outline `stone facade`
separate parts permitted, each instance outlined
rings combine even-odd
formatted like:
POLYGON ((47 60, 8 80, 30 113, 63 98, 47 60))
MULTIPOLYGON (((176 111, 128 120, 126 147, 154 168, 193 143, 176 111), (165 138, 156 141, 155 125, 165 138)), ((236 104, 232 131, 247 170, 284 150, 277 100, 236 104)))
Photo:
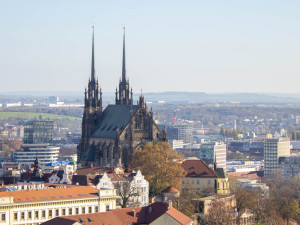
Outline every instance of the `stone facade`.
POLYGON ((124 31, 123 42, 123 56, 122 77, 119 84, 119 89, 116 90, 115 105, 108 105, 103 112, 102 107, 102 94, 98 84, 98 80, 95 79, 94 54, 94 36, 93 34, 92 55, 92 71, 88 86, 88 90, 85 90, 85 103, 82 124, 82 135, 80 143, 78 146, 78 161, 83 166, 91 165, 102 166, 118 166, 127 165, 134 150, 145 145, 151 141, 154 143, 167 140, 165 130, 161 131, 155 123, 153 119, 153 115, 152 108, 149 112, 143 96, 141 95, 137 104, 133 105, 133 96, 132 89, 130 89, 129 82, 126 76, 125 53, 125 33, 124 31))

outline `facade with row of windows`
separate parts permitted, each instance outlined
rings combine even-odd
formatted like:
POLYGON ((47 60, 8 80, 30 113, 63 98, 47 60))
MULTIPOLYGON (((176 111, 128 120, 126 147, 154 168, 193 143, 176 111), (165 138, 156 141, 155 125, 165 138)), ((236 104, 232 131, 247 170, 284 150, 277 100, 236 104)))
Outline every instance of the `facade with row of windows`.
POLYGON ((39 224, 57 216, 61 216, 101 212, 105 212, 116 208, 116 189, 111 189, 97 190, 96 188, 84 186, 67 186, 64 188, 18 191, 6 192, 0 193, 0 224, 13 225, 32 225, 39 224))

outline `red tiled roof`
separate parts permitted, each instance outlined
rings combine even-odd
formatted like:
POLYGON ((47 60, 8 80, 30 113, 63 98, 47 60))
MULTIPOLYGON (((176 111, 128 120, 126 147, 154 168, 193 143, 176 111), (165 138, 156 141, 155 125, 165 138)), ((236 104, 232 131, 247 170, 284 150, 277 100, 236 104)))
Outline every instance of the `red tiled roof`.
POLYGON ((81 168, 76 170, 75 173, 75 174, 80 175, 92 175, 103 174, 105 172, 113 172, 114 170, 114 168, 112 167, 83 167, 81 168))
POLYGON ((26 202, 47 201, 51 201, 64 199, 65 200, 70 199, 74 199, 85 198, 94 197, 98 196, 98 189, 92 187, 86 186, 72 186, 74 187, 62 188, 47 189, 31 190, 13 191, 7 192, 2 192, 0 193, 0 197, 13 197, 14 201, 14 203, 26 202))
POLYGON ((171 207, 167 212, 167 214, 174 218, 176 220, 183 225, 187 225, 188 224, 192 221, 191 218, 190 218, 184 214, 174 208, 171 207))
POLYGON ((200 160, 186 160, 181 164, 184 169, 185 169, 187 173, 186 177, 217 177, 216 172, 207 165, 204 161, 200 160))
POLYGON ((254 179, 258 179, 262 177, 263 177, 263 171, 253 171, 249 172, 228 172, 227 174, 229 178, 243 178, 254 179))
POLYGON ((157 202, 145 207, 126 208, 118 209, 114 209, 114 210, 102 213, 96 213, 77 215, 71 216, 57 217, 53 219, 46 222, 42 223, 42 225, 61 225, 59 224, 67 225, 71 225, 77 222, 81 224, 96 225, 110 225, 108 224, 116 225, 139 224, 148 224, 152 222, 161 216, 166 213, 177 221, 182 225, 186 225, 192 221, 191 219, 174 208, 170 207, 168 203, 157 202), (134 211, 136 215, 134 218, 134 211))
POLYGON ((158 202, 156 202, 152 204, 142 208, 142 209, 139 214, 138 219, 138 223, 142 224, 146 223, 147 224, 151 223, 157 219, 161 216, 166 213, 172 217, 180 223, 180 224, 185 225, 192 221, 192 219, 191 219, 179 211, 174 208, 170 207, 168 203, 158 202))
POLYGON ((180 191, 175 188, 171 186, 169 186, 169 187, 165 189, 162 191, 160 192, 163 193, 180 193, 178 192, 180 191))

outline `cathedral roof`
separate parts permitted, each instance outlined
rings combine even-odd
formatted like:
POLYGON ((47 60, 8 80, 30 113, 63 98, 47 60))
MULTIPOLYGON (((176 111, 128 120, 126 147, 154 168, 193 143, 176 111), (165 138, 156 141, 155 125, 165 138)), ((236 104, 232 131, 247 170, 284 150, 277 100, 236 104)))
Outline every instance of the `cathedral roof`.
POLYGON ((120 133, 122 132, 130 121, 130 111, 132 108, 133 114, 137 111, 138 106, 136 105, 108 105, 104 111, 99 119, 99 123, 98 127, 92 135, 91 138, 96 138, 115 139, 117 136, 117 129, 119 129, 120 133))

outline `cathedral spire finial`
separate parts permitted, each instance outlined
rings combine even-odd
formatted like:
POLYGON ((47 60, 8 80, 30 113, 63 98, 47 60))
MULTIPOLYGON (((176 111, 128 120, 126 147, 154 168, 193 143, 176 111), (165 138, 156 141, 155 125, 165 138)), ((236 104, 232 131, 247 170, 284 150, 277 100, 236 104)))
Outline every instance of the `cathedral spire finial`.
POLYGON ((91 80, 92 82, 95 81, 95 66, 94 51, 94 26, 92 26, 93 31, 92 40, 92 56, 91 71, 91 80))
POLYGON ((125 25, 123 28, 124 31, 123 36, 123 52, 122 67, 122 81, 125 82, 126 82, 126 66, 125 51, 125 25))

